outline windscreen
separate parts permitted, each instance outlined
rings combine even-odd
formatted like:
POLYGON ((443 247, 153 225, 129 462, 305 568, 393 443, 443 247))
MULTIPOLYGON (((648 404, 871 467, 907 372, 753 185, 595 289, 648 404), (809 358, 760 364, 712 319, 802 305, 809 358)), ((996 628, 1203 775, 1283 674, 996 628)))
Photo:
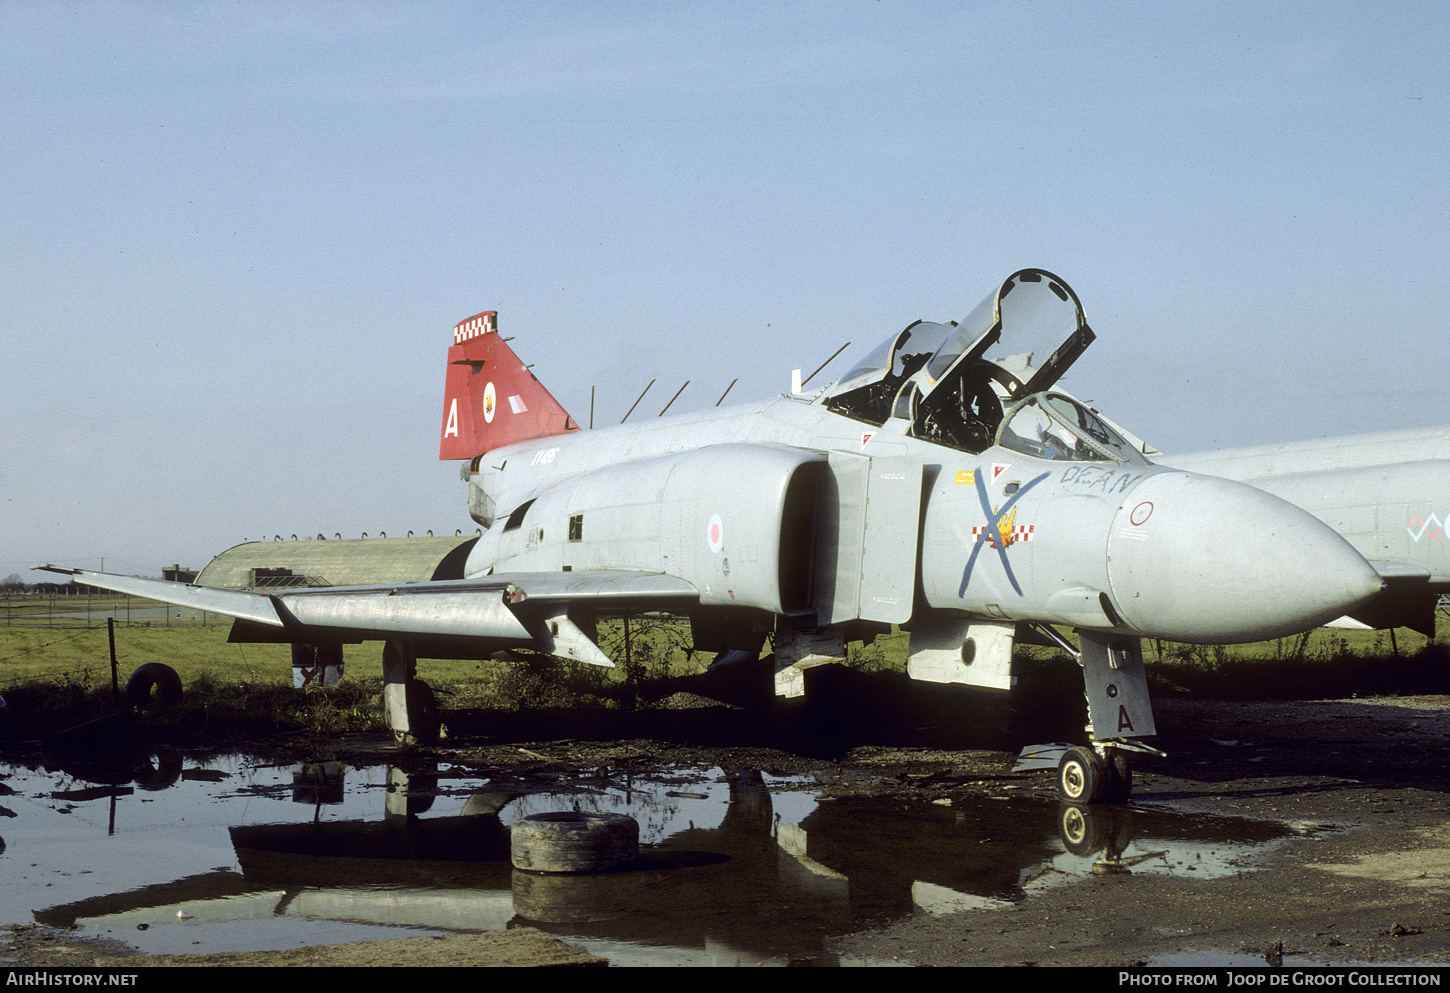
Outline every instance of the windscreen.
POLYGON ((1007 414, 998 433, 997 444, 1001 447, 1037 458, 1059 461, 1110 461, 1134 464, 1146 464, 1147 460, 1127 441, 1087 407, 1065 395, 1041 393, 1028 398, 1007 414))

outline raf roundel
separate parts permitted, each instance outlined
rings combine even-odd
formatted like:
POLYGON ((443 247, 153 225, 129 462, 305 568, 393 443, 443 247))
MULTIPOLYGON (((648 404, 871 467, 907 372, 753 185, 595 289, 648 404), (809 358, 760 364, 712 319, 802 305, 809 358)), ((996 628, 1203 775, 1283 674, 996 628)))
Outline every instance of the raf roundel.
POLYGON ((483 399, 483 410, 484 418, 486 423, 491 423, 494 417, 497 403, 496 398, 496 391, 493 383, 491 381, 486 384, 483 399))
POLYGON ((719 515, 713 515, 710 519, 707 530, 707 541, 712 552, 718 554, 723 548, 723 523, 719 515))

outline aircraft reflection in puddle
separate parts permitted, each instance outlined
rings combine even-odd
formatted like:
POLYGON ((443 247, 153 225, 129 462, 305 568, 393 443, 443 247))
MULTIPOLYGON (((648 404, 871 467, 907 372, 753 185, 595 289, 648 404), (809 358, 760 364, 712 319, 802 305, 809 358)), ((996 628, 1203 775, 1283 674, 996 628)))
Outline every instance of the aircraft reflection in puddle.
MULTIPOLYGON (((452 770, 349 769, 338 763, 318 763, 283 771, 247 767, 237 761, 238 772, 218 786, 222 772, 143 765, 141 793, 109 776, 105 785, 57 788, 32 774, 11 773, 7 784, 44 802, 17 811, 8 861, 37 860, 20 849, 60 841, 41 821, 111 802, 107 843, 120 836, 131 851, 152 837, 172 847, 164 870, 153 868, 146 883, 91 868, 82 887, 46 878, 44 900, 68 900, 33 913, 37 922, 109 933, 147 951, 212 951, 272 948, 418 933, 537 926, 622 964, 729 964, 820 957, 827 939, 915 913, 1007 906, 1042 888, 1095 871, 1193 873, 1197 879, 1238 869, 1245 855, 1296 832, 1281 823, 1178 815, 1139 808, 1090 809, 1036 799, 984 798, 960 807, 855 796, 821 799, 816 784, 776 779, 754 770, 682 770, 645 777, 596 778, 542 786, 504 785, 452 770), (530 813, 573 808, 628 813, 641 824, 641 858, 627 869, 594 875, 554 876, 514 871, 509 862, 509 823, 530 813), (160 821, 220 821, 239 874, 194 834, 127 829, 144 804, 164 805, 173 793, 177 800, 160 821), (234 926, 284 920, 285 939, 234 926), (341 937, 318 926, 338 922, 379 931, 341 937), (185 948, 161 935, 186 931, 185 948)), ((70 838, 90 855, 98 848, 97 831, 70 838)), ((52 850, 47 865, 67 858, 52 850)))

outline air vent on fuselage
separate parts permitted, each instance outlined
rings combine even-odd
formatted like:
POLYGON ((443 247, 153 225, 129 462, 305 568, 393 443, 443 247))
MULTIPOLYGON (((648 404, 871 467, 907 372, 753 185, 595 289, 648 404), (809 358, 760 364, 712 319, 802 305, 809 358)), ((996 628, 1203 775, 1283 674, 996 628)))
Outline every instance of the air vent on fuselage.
POLYGON ((530 499, 517 507, 510 515, 505 524, 503 529, 505 532, 515 530, 521 526, 526 515, 529 509, 533 504, 534 500, 530 499))

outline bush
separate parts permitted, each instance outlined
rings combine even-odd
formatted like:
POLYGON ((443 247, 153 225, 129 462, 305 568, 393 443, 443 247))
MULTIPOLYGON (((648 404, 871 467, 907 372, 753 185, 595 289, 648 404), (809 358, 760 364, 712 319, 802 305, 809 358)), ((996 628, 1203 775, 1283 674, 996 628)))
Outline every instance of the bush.
MULTIPOLYGON (((379 703, 380 681, 349 679, 334 686, 297 689, 284 684, 255 681, 228 681, 202 673, 185 686, 181 703, 170 707, 149 707, 133 714, 124 696, 114 697, 109 686, 99 690, 89 687, 88 681, 46 680, 22 684, 6 691, 7 711, 2 733, 11 740, 55 739, 101 718, 128 717, 132 736, 139 740, 208 741, 261 738, 281 734, 330 736, 386 731, 379 703)), ((120 734, 108 723, 108 730, 99 736, 120 734)))
POLYGON ((1399 655, 1384 651, 1352 650, 1344 639, 1331 639, 1317 650, 1305 651, 1302 645, 1259 655, 1241 655, 1220 646, 1173 646, 1146 667, 1152 690, 1231 699, 1332 699, 1358 696, 1450 693, 1450 656, 1443 645, 1430 644, 1413 655, 1399 655))

